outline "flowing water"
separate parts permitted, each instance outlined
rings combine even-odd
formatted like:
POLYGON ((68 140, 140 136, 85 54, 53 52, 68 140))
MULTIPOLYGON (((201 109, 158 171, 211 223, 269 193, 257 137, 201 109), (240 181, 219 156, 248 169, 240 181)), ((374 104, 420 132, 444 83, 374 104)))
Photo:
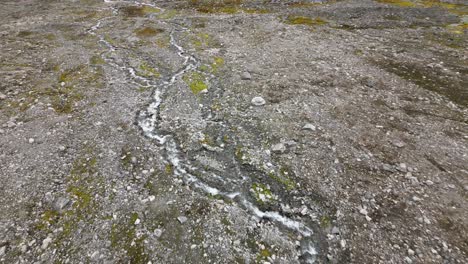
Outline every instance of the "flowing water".
MULTIPOLYGON (((187 52, 177 40, 177 35, 190 30, 178 24, 169 23, 172 29, 170 36, 170 43, 173 48, 183 60, 182 67, 161 81, 157 81, 137 75, 134 68, 117 62, 110 55, 116 51, 116 47, 107 41, 104 36, 97 33, 99 29, 104 28, 112 16, 98 20, 96 25, 89 29, 88 33, 97 37, 101 45, 106 48, 105 61, 111 66, 121 71, 129 82, 152 89, 153 93, 146 108, 138 113, 137 122, 144 135, 155 142, 163 151, 166 162, 172 165, 174 175, 181 178, 186 184, 206 194, 220 196, 233 202, 250 214, 260 219, 266 219, 277 224, 280 230, 293 231, 302 238, 299 254, 303 263, 311 263, 315 262, 317 254, 312 237, 313 233, 312 227, 301 221, 289 218, 276 211, 262 211, 249 196, 250 184, 247 177, 243 176, 239 178, 227 171, 220 176, 193 165, 185 153, 181 152, 175 134, 168 131, 162 131, 158 125, 160 118, 160 107, 168 90, 177 88, 174 84, 181 81, 183 74, 199 71, 200 62, 194 55, 187 52), (202 178, 194 175, 211 175, 202 178)), ((118 9, 113 5, 124 2, 105 0, 114 15, 118 14, 118 9)), ((133 2, 136 6, 146 5, 163 10, 152 4, 133 2)), ((223 155, 235 155, 232 153, 224 153, 223 155)), ((236 161, 232 156, 230 160, 236 161)), ((236 164, 237 168, 242 165, 236 164)))

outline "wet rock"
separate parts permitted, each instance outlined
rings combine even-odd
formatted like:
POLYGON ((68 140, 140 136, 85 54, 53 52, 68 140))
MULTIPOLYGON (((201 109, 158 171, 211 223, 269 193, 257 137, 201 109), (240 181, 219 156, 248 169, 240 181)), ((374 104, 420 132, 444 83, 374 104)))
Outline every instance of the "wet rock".
POLYGON ((264 100, 262 97, 255 97, 251 100, 251 104, 255 106, 262 106, 266 104, 265 98, 264 100))
POLYGON ((248 72, 245 72, 241 73, 241 79, 244 80, 251 80, 252 78, 250 73, 248 72))
POLYGON ((177 216, 177 220, 182 224, 183 224, 188 220, 187 217, 183 216, 179 216, 178 218, 177 216))
POLYGON ((309 124, 304 125, 302 129, 304 130, 311 131, 316 131, 316 126, 313 125, 309 123, 309 124))
POLYGON ((277 153, 284 153, 286 151, 286 147, 285 144, 281 143, 280 143, 273 145, 271 149, 272 152, 277 153))

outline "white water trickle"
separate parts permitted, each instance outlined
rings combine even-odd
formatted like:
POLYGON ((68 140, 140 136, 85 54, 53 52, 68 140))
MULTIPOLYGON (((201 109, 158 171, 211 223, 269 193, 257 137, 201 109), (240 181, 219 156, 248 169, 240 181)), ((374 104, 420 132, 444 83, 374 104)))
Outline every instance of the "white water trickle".
MULTIPOLYGON (((301 247, 301 254, 306 256, 306 263, 314 263, 317 253, 310 238, 313 234, 313 230, 300 221, 296 221, 292 219, 282 215, 278 212, 272 211, 262 211, 247 199, 245 194, 239 185, 238 190, 224 192, 210 185, 198 177, 188 172, 186 168, 190 171, 196 170, 179 150, 179 147, 173 135, 168 133, 159 131, 158 122, 160 107, 163 101, 164 93, 186 73, 192 71, 197 71, 201 63, 192 55, 187 53, 182 46, 179 45, 175 39, 175 31, 170 32, 170 44, 177 50, 177 54, 184 60, 181 68, 164 81, 157 83, 151 79, 139 76, 133 68, 125 65, 120 65, 112 59, 104 58, 110 65, 125 72, 130 78, 130 82, 138 85, 153 88, 153 92, 151 100, 145 110, 140 112, 137 118, 137 122, 143 133, 147 137, 156 141, 165 152, 167 162, 173 166, 173 171, 174 175, 179 176, 188 184, 201 191, 210 195, 219 195, 236 203, 254 216, 260 219, 268 219, 273 222, 278 223, 288 229, 296 232, 307 239, 301 247)), ((103 18, 88 30, 88 33, 98 37, 98 42, 103 44, 107 49, 107 55, 116 51, 116 49, 112 44, 108 42, 104 36, 96 33, 102 26, 102 22, 108 18, 103 18)), ((116 11, 112 4, 117 3, 123 3, 120 1, 103 0, 112 5, 111 10, 116 11)), ((138 5, 145 5, 164 10, 155 5, 146 3, 134 2, 138 5)), ((188 29, 175 25, 182 31, 187 31, 188 29)), ((245 181, 247 176, 242 175, 245 181)))

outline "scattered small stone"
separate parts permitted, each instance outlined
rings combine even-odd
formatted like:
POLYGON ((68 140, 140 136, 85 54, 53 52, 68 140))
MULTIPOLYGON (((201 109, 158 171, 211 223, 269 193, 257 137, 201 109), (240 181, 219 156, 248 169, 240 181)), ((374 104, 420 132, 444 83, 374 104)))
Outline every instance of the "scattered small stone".
POLYGON ((311 131, 316 131, 316 126, 315 126, 311 124, 307 124, 301 129, 311 131))
POLYGON ((55 201, 53 206, 55 210, 60 211, 66 207, 70 202, 70 199, 64 197, 60 197, 55 201))
POLYGON ((383 170, 390 172, 394 172, 394 170, 393 166, 392 166, 388 164, 383 164, 382 169, 383 167, 383 170))
POLYGON ((191 249, 195 249, 197 246, 198 245, 192 244, 191 247, 191 249))
POLYGON ((363 215, 368 215, 368 214, 367 210, 363 208, 363 210, 362 208, 359 212, 363 215))
POLYGON ((340 232, 339 228, 335 226, 334 226, 331 231, 332 234, 339 234, 340 232))
POLYGON ((244 80, 251 80, 252 78, 250 73, 248 72, 245 72, 241 73, 241 79, 244 80))
POLYGON ((415 253, 412 249, 408 249, 408 255, 410 256, 414 256, 415 253))
POLYGON ((154 231, 154 235, 158 238, 161 236, 163 231, 160 229, 155 229, 154 231))
POLYGON ((6 246, 4 246, 0 248, 0 257, 4 255, 6 251, 6 246))
POLYGON ((180 216, 176 219, 182 224, 184 223, 188 220, 187 217, 183 216, 180 216))
POLYGON ((5 131, 2 129, 0 129, 0 134, 3 134, 5 131))
POLYGON ((406 146, 406 144, 404 142, 400 141, 394 141, 393 144, 394 145, 399 148, 402 148, 406 146))
POLYGON ((52 242, 52 238, 51 237, 47 237, 47 238, 43 240, 41 248, 43 249, 47 249, 50 243, 52 242))
POLYGON ((412 258, 406 257, 405 257, 405 262, 407 263, 411 263, 414 262, 410 259, 412 258))
POLYGON ((5 100, 7 98, 5 94, 1 93, 0 94, 0 100, 5 100))
POLYGON ((155 200, 155 196, 153 195, 152 195, 148 197, 148 200, 151 202, 155 200))
POLYGON ((16 123, 13 121, 11 120, 7 122, 6 125, 8 128, 12 128, 16 126, 16 123))
POLYGON ((254 97, 251 101, 252 105, 257 106, 262 106, 266 104, 265 98, 264 100, 262 97, 254 97))
POLYGON ((344 239, 340 241, 341 248, 344 249, 346 248, 346 239, 345 241, 344 239))
POLYGON ((135 225, 139 225, 141 222, 141 220, 137 218, 134 223, 135 225))
POLYGON ((61 82, 60 84, 63 88, 65 86, 65 82, 61 82))
POLYGON ((32 144, 32 142, 33 144, 35 140, 33 139, 35 138, 29 138, 28 142, 32 144))
POLYGON ((273 151, 271 152, 278 153, 284 153, 286 151, 286 147, 283 143, 280 143, 273 145, 271 149, 273 151))
POLYGON ((407 167, 406 163, 403 163, 399 164, 399 170, 403 172, 406 172, 408 168, 407 167))
POLYGON ((424 183, 426 183, 426 185, 431 186, 435 183, 434 182, 430 180, 428 180, 424 183))

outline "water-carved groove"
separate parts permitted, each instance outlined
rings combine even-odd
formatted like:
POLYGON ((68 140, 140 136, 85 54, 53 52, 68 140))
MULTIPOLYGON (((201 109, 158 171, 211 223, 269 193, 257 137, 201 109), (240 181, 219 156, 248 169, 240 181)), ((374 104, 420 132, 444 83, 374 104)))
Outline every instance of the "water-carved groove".
MULTIPOLYGON (((314 233, 310 223, 306 223, 301 220, 294 220, 279 208, 275 211, 261 209, 256 205, 249 192, 252 181, 249 177, 268 179, 267 173, 254 167, 246 166, 240 163, 235 157, 235 138, 233 146, 224 148, 219 154, 225 156, 231 161, 235 171, 229 176, 221 177, 214 172, 194 166, 186 154, 180 151, 179 144, 174 133, 170 131, 165 131, 157 125, 161 122, 160 107, 166 92, 185 74, 191 72, 199 72, 200 61, 193 55, 188 53, 176 40, 176 34, 190 30, 179 24, 169 23, 174 28, 170 34, 170 44, 177 52, 179 57, 183 58, 182 67, 161 81, 157 81, 138 75, 132 67, 119 64, 107 56, 117 49, 103 37, 95 33, 109 17, 99 19, 96 25, 89 29, 88 33, 98 37, 99 41, 107 50, 104 59, 111 66, 124 72, 131 83, 153 89, 151 99, 145 109, 137 112, 136 123, 146 137, 155 141, 162 149, 167 162, 172 165, 174 175, 181 178, 185 183, 210 195, 222 197, 231 201, 258 218, 278 223, 280 228, 295 232, 302 237, 299 249, 300 260, 305 263, 314 263, 318 255, 313 237, 314 233), (211 175, 215 180, 202 178, 195 175, 211 175)), ((118 10, 111 6, 114 16, 118 10)), ((114 1, 104 1, 111 4, 115 2, 114 1)), ((142 3, 134 2, 138 5, 143 5, 142 3)), ((216 78, 211 74, 210 79, 216 78)), ((208 113, 202 116, 209 116, 208 113)))

